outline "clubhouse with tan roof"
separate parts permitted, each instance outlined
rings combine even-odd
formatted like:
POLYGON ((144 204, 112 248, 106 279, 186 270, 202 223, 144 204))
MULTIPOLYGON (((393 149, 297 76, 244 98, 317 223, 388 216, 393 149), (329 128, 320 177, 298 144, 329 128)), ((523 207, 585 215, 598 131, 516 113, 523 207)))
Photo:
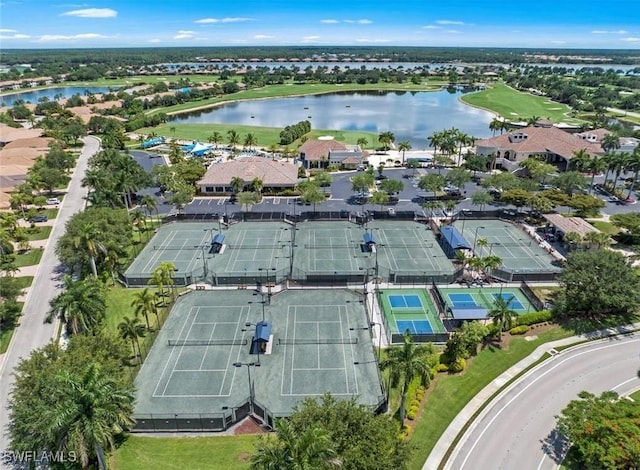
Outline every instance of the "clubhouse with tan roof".
POLYGON ((233 194, 232 180, 237 177, 243 180, 248 187, 255 178, 261 179, 263 186, 263 190, 295 188, 298 182, 298 168, 295 164, 263 157, 248 157, 217 164, 210 166, 203 178, 197 182, 201 194, 209 195, 233 194))

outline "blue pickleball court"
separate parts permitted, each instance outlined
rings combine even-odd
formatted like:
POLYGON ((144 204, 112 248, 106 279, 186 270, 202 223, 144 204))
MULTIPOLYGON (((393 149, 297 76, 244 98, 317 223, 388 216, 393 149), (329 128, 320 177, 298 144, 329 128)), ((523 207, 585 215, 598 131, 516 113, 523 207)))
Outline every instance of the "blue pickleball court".
POLYGON ((434 332, 432 326, 428 320, 396 320, 397 329, 401 334, 408 330, 412 334, 430 334, 434 332))
POLYGON ((423 308, 423 306, 419 296, 411 294, 409 295, 388 295, 389 302, 392 308, 423 308))

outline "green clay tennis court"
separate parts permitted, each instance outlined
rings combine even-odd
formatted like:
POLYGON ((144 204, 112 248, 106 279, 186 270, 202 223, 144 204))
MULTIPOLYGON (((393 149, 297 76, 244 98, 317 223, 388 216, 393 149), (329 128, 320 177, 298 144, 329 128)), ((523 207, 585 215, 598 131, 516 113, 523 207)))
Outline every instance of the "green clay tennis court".
POLYGON ((388 336, 394 338, 394 342, 407 331, 417 337, 446 333, 446 330, 438 315, 436 307, 425 289, 385 289, 378 292, 378 299, 388 331, 388 336))
POLYGON ((560 273, 562 269, 554 264, 554 257, 543 248, 530 236, 524 231, 511 223, 495 220, 458 220, 453 224, 462 234, 467 241, 473 245, 478 256, 485 257, 489 255, 501 257, 503 269, 512 272, 547 272, 560 273), (486 240, 486 245, 477 242, 481 239, 486 240))
POLYGON ((246 290, 195 291, 178 299, 135 381, 137 391, 135 414, 141 426, 162 427, 162 416, 184 417, 206 415, 224 415, 224 410, 237 409, 250 401, 250 386, 253 390, 255 404, 272 416, 286 416, 300 399, 329 392, 336 397, 351 398, 366 406, 379 406, 384 400, 382 385, 377 367, 370 328, 361 295, 345 289, 335 289, 329 297, 324 290, 292 290, 273 295, 269 304, 261 304, 263 297, 246 290), (270 325, 270 338, 264 354, 253 354, 251 348, 257 324, 264 318, 270 325))
POLYGON ((214 284, 223 283, 243 284, 243 280, 252 282, 256 279, 262 278, 266 281, 275 280, 280 281, 288 271, 292 232, 290 224, 275 222, 245 222, 227 227, 217 223, 199 223, 179 222, 162 226, 124 274, 128 278, 148 276, 160 262, 166 261, 173 262, 176 268, 176 278, 180 279, 186 275, 192 276, 194 282, 203 278, 214 284), (222 234, 224 247, 219 253, 212 249, 212 242, 217 235, 222 234), (225 282, 218 282, 220 278, 224 278, 225 282))
POLYGON ((453 266, 436 241, 433 232, 423 224, 407 221, 376 221, 368 223, 366 227, 346 222, 314 222, 297 224, 293 265, 295 270, 315 275, 333 275, 342 273, 361 274, 367 270, 377 270, 380 276, 394 280, 398 275, 428 276, 436 280, 440 277, 451 277, 455 271, 453 266), (375 248, 372 252, 366 248, 366 233, 372 238, 375 248))
POLYGON ((521 290, 522 289, 511 287, 488 287, 454 288, 439 287, 437 288, 449 310, 491 310, 497 298, 502 297, 508 304, 509 308, 519 314, 522 314, 537 311, 521 290))

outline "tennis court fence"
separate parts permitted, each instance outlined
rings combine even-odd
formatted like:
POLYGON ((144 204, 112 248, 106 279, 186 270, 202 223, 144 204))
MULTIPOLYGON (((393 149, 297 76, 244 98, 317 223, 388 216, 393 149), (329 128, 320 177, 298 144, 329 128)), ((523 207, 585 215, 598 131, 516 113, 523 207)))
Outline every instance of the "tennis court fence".
MULTIPOLYGON (((423 333, 421 334, 411 334, 412 339, 416 343, 432 343, 443 344, 447 342, 449 338, 449 333, 423 333)), ((391 344, 402 344, 404 339, 404 335, 400 333, 393 333, 391 336, 391 344)))
POLYGON ((527 283, 526 281, 522 281, 520 285, 521 290, 527 299, 537 310, 541 310, 545 309, 545 302, 537 296, 537 295, 533 290, 527 283))
POLYGON ((504 268, 496 268, 491 270, 491 277, 500 281, 509 282, 529 281, 532 282, 551 282, 557 280, 562 271, 560 269, 551 271, 547 270, 511 270, 504 268))

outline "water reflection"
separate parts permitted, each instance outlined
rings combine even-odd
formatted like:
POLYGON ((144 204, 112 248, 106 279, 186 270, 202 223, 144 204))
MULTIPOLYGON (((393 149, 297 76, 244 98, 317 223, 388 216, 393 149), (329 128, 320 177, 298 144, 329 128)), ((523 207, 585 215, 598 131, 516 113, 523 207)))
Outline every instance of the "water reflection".
POLYGON ((491 113, 465 105, 458 100, 461 92, 398 92, 353 92, 228 103, 217 108, 176 116, 171 122, 232 124, 282 128, 307 119, 312 122, 312 129, 330 129, 379 133, 389 131, 394 133, 396 142, 409 141, 414 148, 428 148, 428 137, 434 132, 453 127, 479 138, 492 136, 488 126, 493 117, 491 113))
POLYGON ((106 93, 110 91, 110 87, 59 87, 22 92, 4 96, 0 96, 0 101, 3 106, 12 106, 17 100, 22 100, 26 103, 30 103, 37 104, 41 98, 45 97, 52 101, 56 98, 69 98, 77 94, 84 95, 89 93, 98 94, 106 93))

